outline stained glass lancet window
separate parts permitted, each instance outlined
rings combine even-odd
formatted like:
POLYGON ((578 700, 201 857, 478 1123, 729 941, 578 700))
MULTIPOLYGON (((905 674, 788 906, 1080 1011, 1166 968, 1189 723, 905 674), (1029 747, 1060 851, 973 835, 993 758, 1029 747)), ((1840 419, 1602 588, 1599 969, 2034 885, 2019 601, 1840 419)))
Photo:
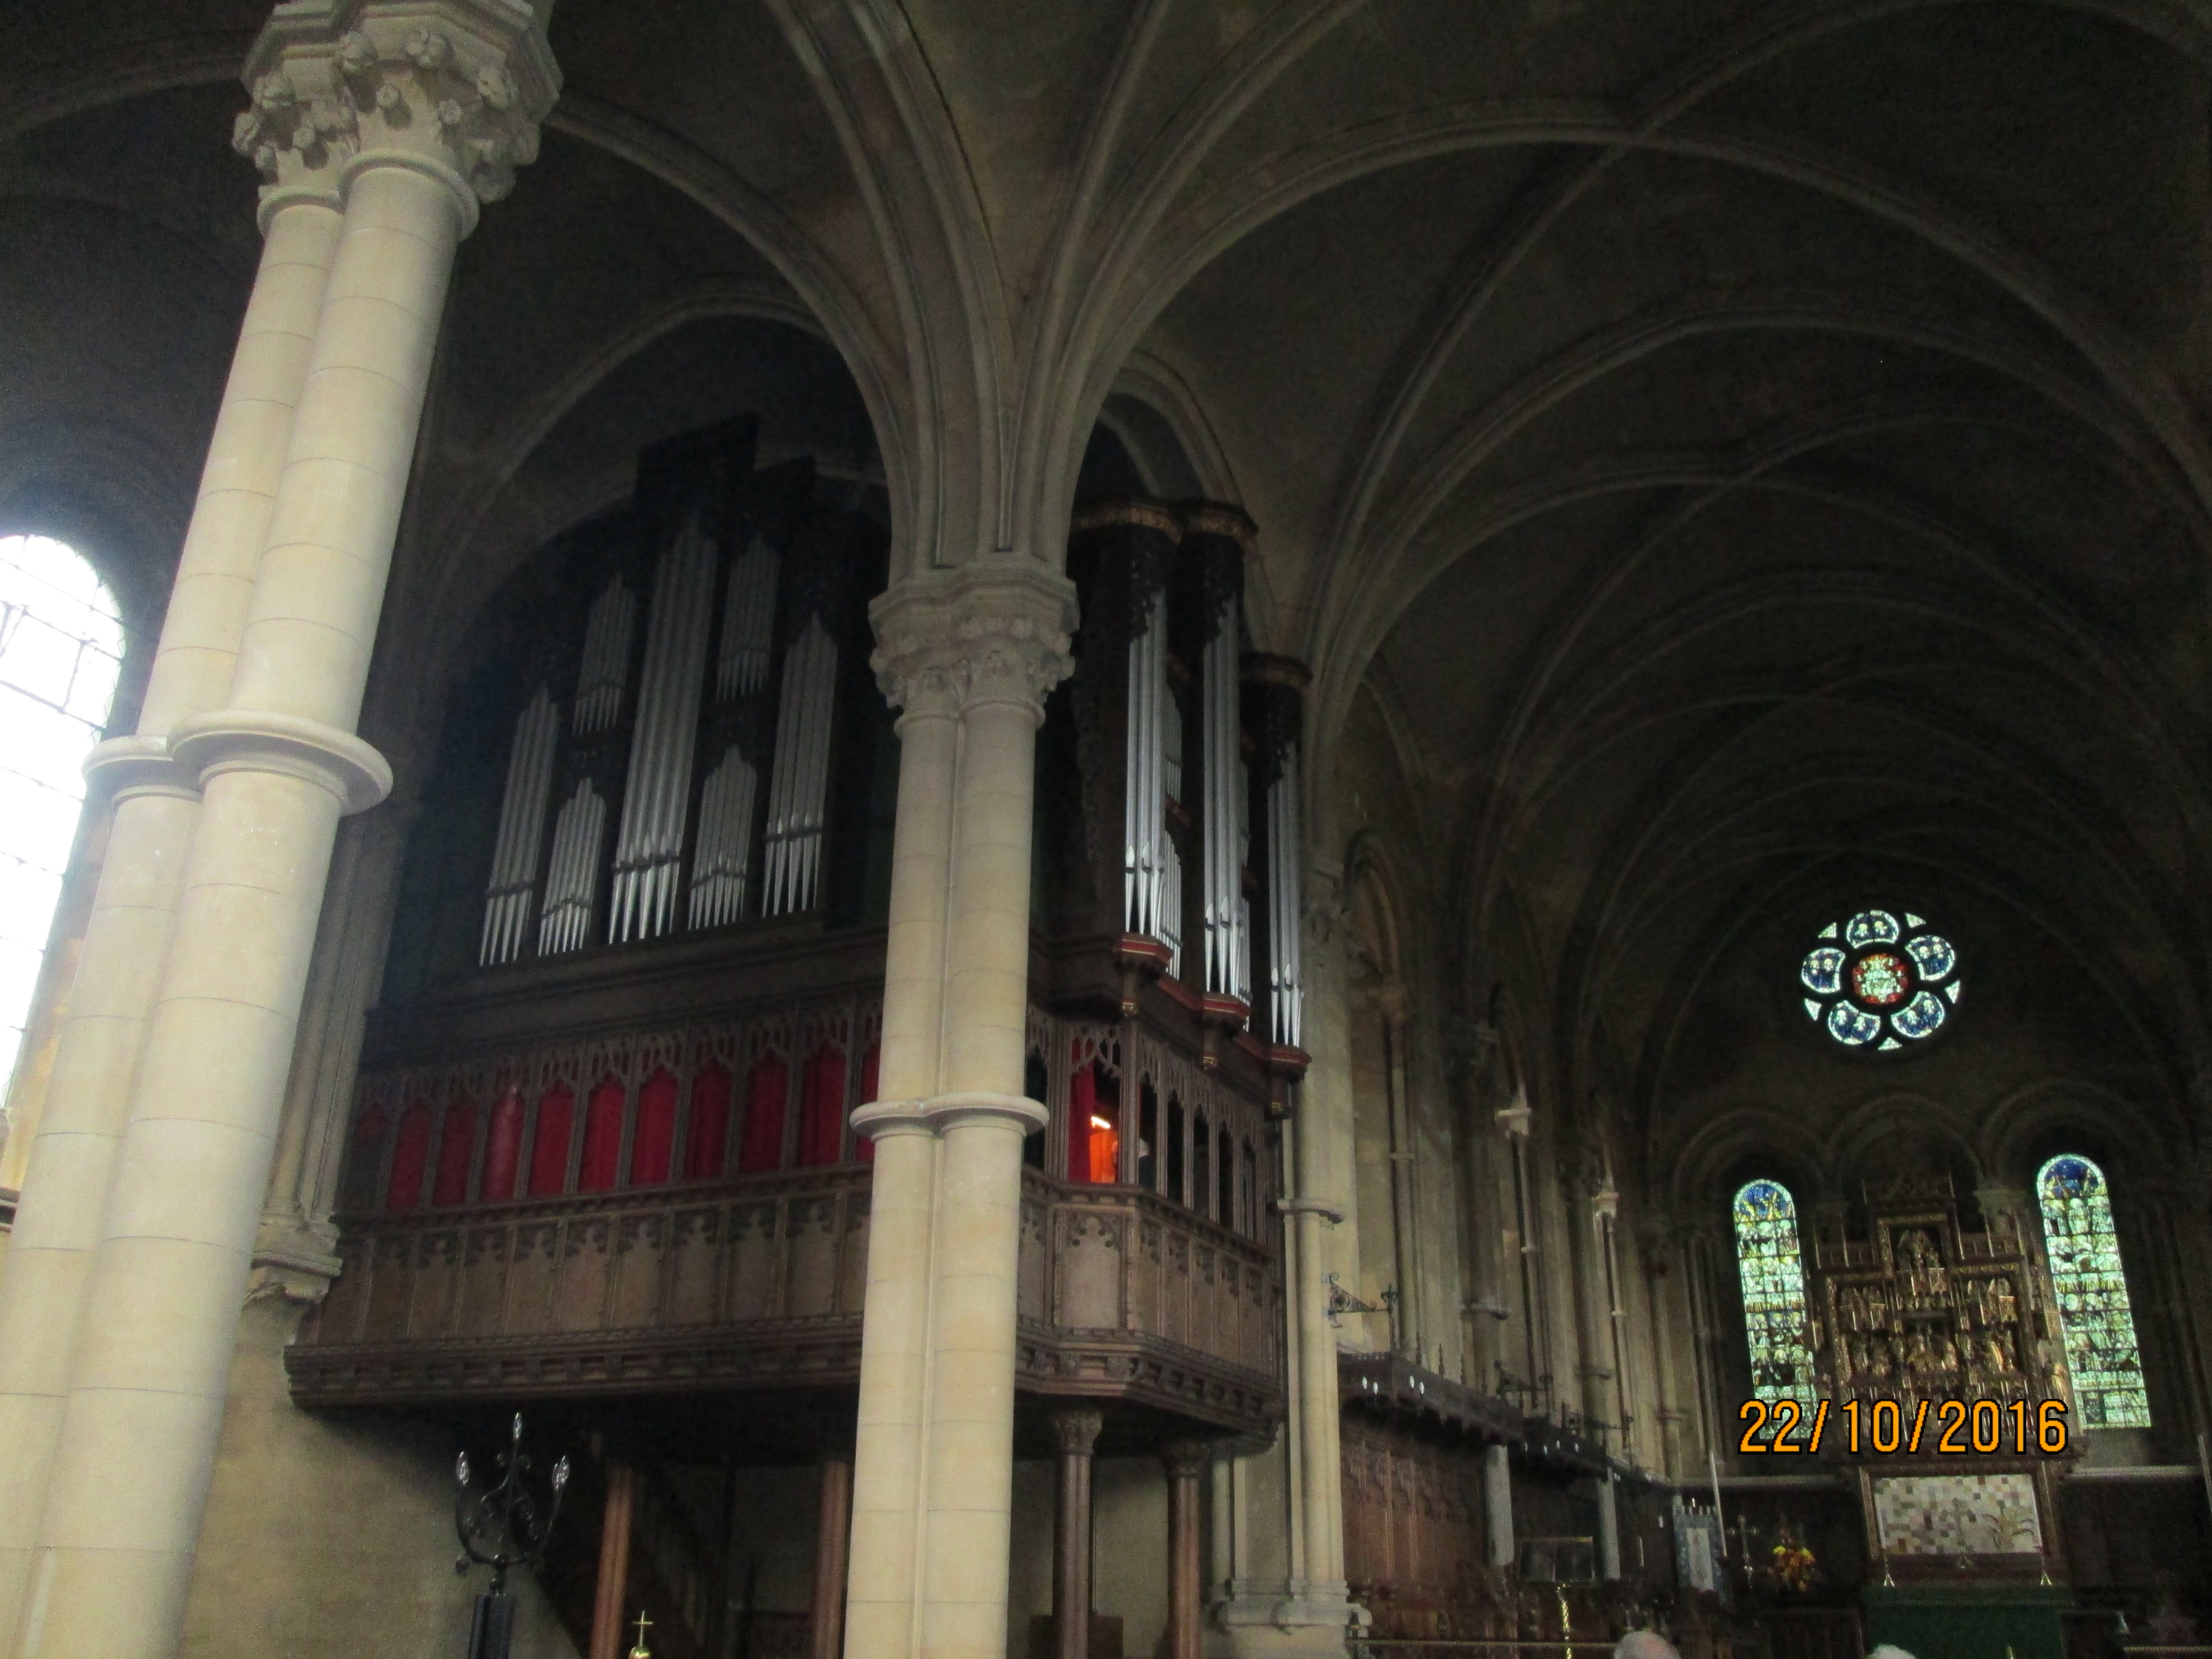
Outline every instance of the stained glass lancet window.
POLYGON ((64 544, 36 536, 0 537, 0 1084, 13 1073, 85 794, 81 766, 108 719, 123 653, 124 631, 114 600, 88 562, 64 544))
POLYGON ((1733 1205, 1736 1248, 1754 1396, 1764 1401, 1795 1400, 1810 1409, 1816 1392, 1808 1336, 1806 1296, 1795 1201, 1788 1188, 1770 1179, 1747 1182, 1735 1194, 1733 1205))
POLYGON ((2038 1173, 2037 1190, 2053 1286, 2060 1314, 2066 1357, 2083 1427, 2148 1427, 2150 1419, 2129 1296, 2104 1175, 2097 1164, 2078 1155, 2063 1154, 2048 1160, 2038 1173))

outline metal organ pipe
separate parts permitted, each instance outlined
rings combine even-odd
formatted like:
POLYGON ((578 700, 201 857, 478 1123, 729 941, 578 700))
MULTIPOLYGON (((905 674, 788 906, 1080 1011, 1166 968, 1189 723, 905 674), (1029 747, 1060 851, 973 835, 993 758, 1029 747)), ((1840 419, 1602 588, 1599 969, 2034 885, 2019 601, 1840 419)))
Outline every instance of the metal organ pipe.
POLYGON ((838 650, 817 617, 811 617, 786 655, 771 780, 764 866, 763 915, 771 916, 807 909, 816 902, 820 872, 838 650))
POLYGON ((1235 769, 1234 794, 1237 828, 1233 842, 1233 868, 1235 883, 1237 930, 1235 941, 1237 997, 1249 1003, 1252 981, 1252 921, 1249 899, 1243 875, 1250 864, 1251 825, 1250 821, 1250 775, 1240 740, 1237 750, 1237 760, 1235 769))
POLYGON ((774 642, 775 600, 780 567, 779 556, 757 537, 732 568, 724 611, 723 630, 716 674, 716 696, 719 702, 758 691, 766 682, 774 642))
POLYGON ((1225 601, 1214 633, 1203 647, 1201 668, 1203 887, 1206 990, 1249 1002, 1245 902, 1243 893, 1241 848, 1244 837, 1243 802, 1237 785, 1242 770, 1238 702, 1239 677, 1238 607, 1233 597, 1225 601))
POLYGON ((1285 750, 1279 773, 1267 790, 1270 969, 1270 1000, 1273 1042, 1302 1048, 1302 981, 1300 879, 1302 866, 1299 810, 1299 748, 1294 741, 1285 750))
POLYGON ((496 965, 520 956, 527 930, 550 799, 559 728, 559 713, 548 689, 542 686, 519 716, 514 733, 488 890, 480 948, 480 965, 496 965))
POLYGON ((694 928, 718 926, 738 920, 742 914, 748 878, 750 835, 757 786, 757 771, 732 744, 708 774, 702 788, 700 820, 691 878, 689 923, 694 928))
POLYGON ((667 933, 673 921, 709 629, 717 550, 694 515, 664 555, 656 575, 617 843, 608 939, 614 944, 667 933))
MULTIPOLYGON (((1169 974, 1181 979, 1184 971, 1182 951, 1184 915, 1184 876, 1182 848, 1173 836, 1166 833, 1164 822, 1159 846, 1161 880, 1158 937, 1170 948, 1169 974)), ((1185 771, 1183 763, 1184 712, 1181 701, 1167 688, 1164 673, 1165 627, 1164 618, 1159 628, 1162 673, 1155 684, 1162 733, 1162 799, 1184 800, 1185 771)))
POLYGON ((579 949, 586 943, 595 902, 606 807, 589 778, 581 779, 556 817, 539 939, 539 954, 549 955, 579 949))
POLYGON ((1125 821, 1125 927, 1131 933, 1166 940, 1170 930, 1165 919, 1166 858, 1169 854, 1164 811, 1166 793, 1164 724, 1166 709, 1164 618, 1155 611, 1128 641, 1125 821))
POLYGON ((635 599, 620 576, 612 577, 590 609, 580 661, 573 728, 580 735, 589 735, 611 728, 617 717, 626 682, 635 614, 635 599))

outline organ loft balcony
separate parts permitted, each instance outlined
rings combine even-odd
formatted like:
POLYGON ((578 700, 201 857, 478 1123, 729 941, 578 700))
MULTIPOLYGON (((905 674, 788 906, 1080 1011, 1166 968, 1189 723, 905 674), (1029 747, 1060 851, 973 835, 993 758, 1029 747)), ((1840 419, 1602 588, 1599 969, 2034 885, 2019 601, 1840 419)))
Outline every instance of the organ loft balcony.
MULTIPOLYGON (((846 1122, 853 1106, 874 1097, 884 947, 880 929, 825 930, 806 916, 750 928, 741 955, 714 935, 509 964, 371 1019, 345 1158, 338 1279, 286 1356, 294 1399, 309 1407, 453 1407, 716 1395, 845 1413, 858 1380, 870 1228, 871 1147, 846 1122)), ((1034 1437, 1050 1407, 1079 1399, 1108 1410, 1108 1443, 1193 1434, 1249 1443, 1270 1437, 1283 1408, 1282 1302, 1264 1073, 1240 1063, 1203 1065, 1204 1032, 1171 997, 1148 998, 1133 1016, 1099 1018, 1031 1009, 1028 1083, 1051 1117, 1026 1148, 1020 1219, 1018 1413, 1034 1437)))

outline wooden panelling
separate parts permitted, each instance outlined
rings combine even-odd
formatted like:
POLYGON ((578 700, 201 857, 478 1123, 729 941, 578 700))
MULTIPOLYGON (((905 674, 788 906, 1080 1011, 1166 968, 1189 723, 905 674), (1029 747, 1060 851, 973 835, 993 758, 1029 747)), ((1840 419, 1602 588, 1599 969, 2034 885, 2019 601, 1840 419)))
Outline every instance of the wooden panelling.
MULTIPOLYGON (((855 1376, 869 1226, 869 1167, 848 1165, 702 1183, 356 1218, 344 1224, 345 1273, 288 1355, 295 1396, 304 1403, 389 1403, 500 1391, 504 1396, 848 1382, 855 1376)), ((1027 1391, 1133 1399, 1217 1431, 1264 1435, 1280 1413, 1282 1291, 1271 1251, 1146 1190, 1064 1183, 1027 1171, 1022 1200, 1018 1384, 1027 1391)))

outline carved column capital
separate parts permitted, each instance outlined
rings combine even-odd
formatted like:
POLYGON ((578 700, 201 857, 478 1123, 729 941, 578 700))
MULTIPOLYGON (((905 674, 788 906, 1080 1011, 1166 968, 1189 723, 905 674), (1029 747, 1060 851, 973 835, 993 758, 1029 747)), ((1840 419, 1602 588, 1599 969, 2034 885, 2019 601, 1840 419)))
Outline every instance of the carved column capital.
POLYGON ((1213 1449, 1210 1442, 1198 1439, 1176 1439, 1162 1445, 1159 1455, 1170 1478, 1194 1480, 1203 1474, 1213 1459, 1213 1449))
POLYGON ((264 213, 289 192, 342 187, 362 166, 409 165, 437 179, 453 191, 465 235, 474 226, 479 205, 501 199, 513 189, 516 168, 536 159, 541 122, 559 94, 560 76, 545 38, 542 11, 514 0, 283 0, 247 57, 245 78, 253 102, 234 124, 233 147, 253 161, 264 179, 264 213))
POLYGON ((941 716, 991 703, 1015 703, 1041 723, 1045 696, 1073 670, 1069 638, 1077 623, 1074 588, 1063 575, 1027 564, 929 572, 899 581, 871 605, 871 617, 879 643, 870 661, 886 697, 910 717, 941 716))
POLYGON ((1103 1430, 1103 1418, 1101 1410, 1089 1408, 1068 1408, 1054 1412, 1051 1418, 1052 1428, 1060 1453, 1064 1456, 1085 1457, 1092 1455, 1097 1440, 1103 1430))

